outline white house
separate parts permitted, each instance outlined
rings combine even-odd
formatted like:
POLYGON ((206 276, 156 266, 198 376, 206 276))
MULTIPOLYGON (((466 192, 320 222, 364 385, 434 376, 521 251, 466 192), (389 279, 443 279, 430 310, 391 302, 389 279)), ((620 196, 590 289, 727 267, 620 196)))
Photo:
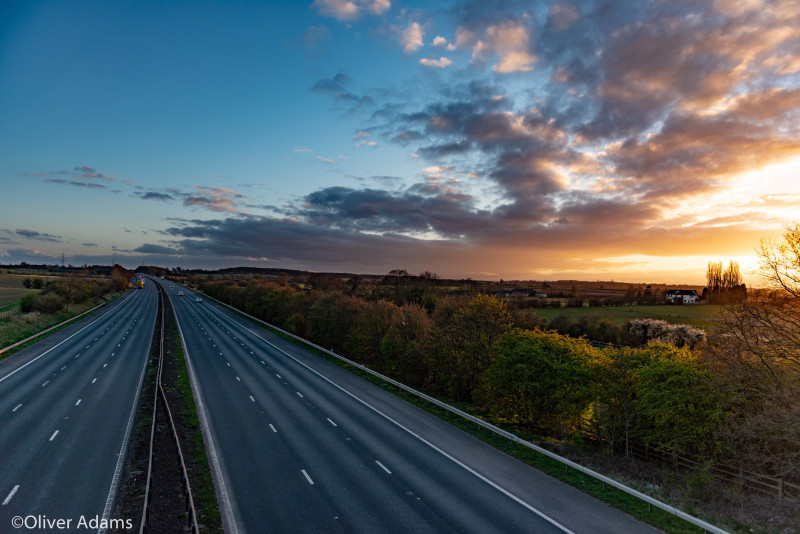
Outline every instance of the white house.
POLYGON ((700 300, 700 297, 695 290, 671 289, 666 292, 666 300, 671 303, 693 304, 700 300))

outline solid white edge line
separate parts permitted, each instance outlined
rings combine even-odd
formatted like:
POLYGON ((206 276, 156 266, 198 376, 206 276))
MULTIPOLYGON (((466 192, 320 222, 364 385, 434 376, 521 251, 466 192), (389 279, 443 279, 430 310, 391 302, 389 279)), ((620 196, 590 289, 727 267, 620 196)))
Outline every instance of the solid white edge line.
POLYGON ((19 488, 19 485, 15 485, 4 501, 2 503, 3 506, 7 505, 11 500, 19 488))
MULTIPOLYGON (((238 534, 238 528, 233 511, 230 497, 225 482, 219 457, 217 453, 202 398, 202 391, 196 376, 178 317, 173 303, 173 312, 183 348, 186 366, 194 396, 195 403, 208 458, 213 468, 212 475, 223 522, 223 530, 228 534, 238 534)), ((169 297, 172 305, 171 296, 169 297)))
POLYGON ((227 318, 310 371, 333 386, 414 437, 454 463, 500 492, 561 530, 568 534, 576 534, 571 530, 510 492, 479 473, 465 464, 381 411, 367 402, 336 383, 297 358, 227 315, 227 318))

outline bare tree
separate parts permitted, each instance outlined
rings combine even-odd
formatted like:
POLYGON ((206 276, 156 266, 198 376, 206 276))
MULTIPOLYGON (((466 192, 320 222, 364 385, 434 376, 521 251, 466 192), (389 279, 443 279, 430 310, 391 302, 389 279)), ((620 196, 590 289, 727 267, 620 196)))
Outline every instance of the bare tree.
POLYGON ((794 297, 800 297, 800 223, 795 223, 786 228, 781 240, 762 240, 756 251, 760 260, 760 275, 771 288, 781 290, 794 297))
POLYGON ((730 458, 744 468, 796 479, 800 474, 800 418, 800 300, 800 224, 787 227, 781 239, 763 240, 756 250, 760 260, 759 274, 766 284, 767 288, 749 292, 745 298, 722 308, 723 325, 709 342, 707 352, 710 362, 723 380, 731 402, 728 422, 718 439, 729 444, 733 452, 730 458))

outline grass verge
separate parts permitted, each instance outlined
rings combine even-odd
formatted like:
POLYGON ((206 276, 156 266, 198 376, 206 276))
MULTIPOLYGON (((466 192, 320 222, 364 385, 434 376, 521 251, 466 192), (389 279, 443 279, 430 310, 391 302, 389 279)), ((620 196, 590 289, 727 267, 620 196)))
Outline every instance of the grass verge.
MULTIPOLYGON (((171 331, 165 333, 165 337, 172 337, 174 344, 174 349, 173 353, 177 364, 177 377, 176 388, 181 400, 181 410, 173 415, 181 420, 185 430, 185 439, 181 441, 187 444, 184 454, 196 509, 198 516, 198 521, 203 527, 202 532, 217 534, 223 532, 221 517, 199 422, 179 335, 173 321, 171 331)), ((171 325, 168 319, 167 326, 171 325)))

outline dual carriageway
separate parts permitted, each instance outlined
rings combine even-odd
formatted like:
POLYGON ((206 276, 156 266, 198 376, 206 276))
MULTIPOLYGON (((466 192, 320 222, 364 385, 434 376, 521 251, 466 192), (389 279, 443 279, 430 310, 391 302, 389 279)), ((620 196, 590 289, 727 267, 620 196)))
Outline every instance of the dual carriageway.
POLYGON ((137 519, 111 518, 135 412, 145 375, 158 308, 157 284, 161 284, 172 304, 181 336, 225 530, 228 534, 274 532, 529 532, 577 533, 657 532, 650 527, 518 461, 341 368, 206 299, 199 303, 195 292, 154 279, 83 320, 0 362, 0 532, 32 531, 8 528, 16 517, 72 520, 70 531, 87 531, 76 528, 80 519, 137 519))

